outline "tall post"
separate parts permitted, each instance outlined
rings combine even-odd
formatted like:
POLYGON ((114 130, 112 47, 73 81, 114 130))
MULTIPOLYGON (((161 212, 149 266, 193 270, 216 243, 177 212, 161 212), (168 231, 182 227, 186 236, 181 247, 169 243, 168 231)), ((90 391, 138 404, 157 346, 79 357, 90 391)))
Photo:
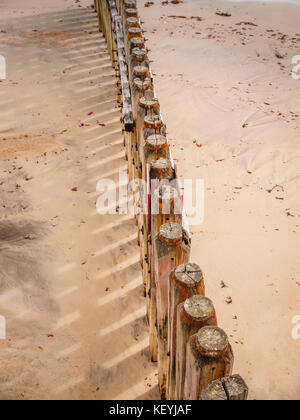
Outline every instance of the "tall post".
POLYGON ((173 401, 175 398, 176 368, 176 349, 177 315, 177 306, 193 295, 205 295, 205 289, 203 275, 199 265, 192 263, 186 263, 188 264, 183 264, 177 267, 170 273, 169 284, 168 317, 169 315, 168 342, 168 351, 170 355, 169 360, 168 381, 167 385, 168 399, 173 401))
POLYGON ((186 242, 186 238, 182 226, 176 223, 166 223, 160 227, 159 231, 154 240, 154 268, 156 287, 157 292, 156 296, 157 304, 157 329, 158 351, 158 372, 160 393, 162 399, 166 399, 167 372, 168 370, 168 295, 169 273, 178 265, 188 262, 190 253, 190 244, 186 242))
MULTIPOLYGON (((146 290, 146 294, 150 302, 150 307, 148 312, 150 333, 150 352, 152 361, 157 361, 157 315, 156 288, 154 264, 154 239, 160 228, 165 223, 171 221, 181 223, 181 215, 177 215, 175 220, 173 215, 163 214, 163 203, 166 198, 161 196, 162 199, 159 203, 159 208, 157 212, 152 207, 156 201, 151 199, 151 206, 149 218, 150 218, 150 227, 148 221, 147 226, 147 236, 150 232, 150 240, 148 237, 148 256, 149 260, 148 263, 150 270, 149 286, 146 290)), ((174 177, 174 173, 170 159, 166 158, 160 164, 160 168, 156 167, 155 163, 157 159, 153 160, 150 165, 150 193, 152 197, 151 185, 154 184, 154 179, 158 182, 164 182, 166 172, 168 175, 168 180, 172 180, 174 177)), ((154 185, 154 189, 158 187, 158 185, 154 185)), ((174 193, 174 199, 175 197, 175 191, 174 193)))
MULTIPOLYGON (((142 178, 142 173, 144 165, 143 159, 144 157, 144 152, 143 148, 144 142, 144 138, 143 134, 144 130, 144 119, 146 115, 150 113, 150 115, 157 114, 159 110, 159 101, 155 98, 147 100, 145 97, 141 97, 139 100, 137 111, 136 123, 137 141, 135 158, 136 166, 136 177, 140 179, 142 178)), ((141 234, 142 226, 142 222, 143 216, 141 213, 138 218, 139 238, 140 244, 142 241, 142 232, 141 234)), ((141 190, 140 193, 140 207, 145 201, 145 191, 141 190)), ((143 251, 141 248, 141 264, 143 260, 143 251)))
POLYGON ((195 335, 191 336, 187 347, 186 364, 186 373, 184 389, 184 400, 197 400, 201 399, 201 393, 212 381, 223 377, 231 375, 233 366, 233 353, 226 334, 221 328, 214 326, 207 326, 200 329, 195 335))
POLYGON ((203 327, 209 325, 217 325, 216 313, 212 301, 208 298, 201 295, 194 295, 178 305, 177 310, 177 320, 176 343, 176 373, 175 400, 182 400, 183 398, 184 387, 186 371, 186 352, 188 343, 191 336, 197 332, 203 327))
POLYGON ((241 376, 237 374, 217 380, 213 381, 209 386, 202 391, 201 398, 203 400, 247 400, 248 396, 248 388, 245 382, 241 376))

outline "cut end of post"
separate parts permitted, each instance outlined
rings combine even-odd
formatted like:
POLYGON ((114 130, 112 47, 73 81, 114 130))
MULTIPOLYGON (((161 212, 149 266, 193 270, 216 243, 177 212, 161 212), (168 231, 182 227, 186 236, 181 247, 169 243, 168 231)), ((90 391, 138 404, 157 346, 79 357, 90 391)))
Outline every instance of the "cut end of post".
POLYGON ((202 392, 201 396, 201 400, 207 400, 205 401, 212 400, 227 400, 227 396, 224 390, 222 382, 220 379, 214 381, 202 392))
MULTIPOLYGON (((157 98, 152 98, 151 100, 147 100, 146 97, 141 97, 139 100, 139 105, 143 108, 149 110, 155 110, 159 109, 159 103, 157 98)), ((142 73, 143 72, 145 72, 145 75, 147 75, 148 70, 146 67, 142 66, 138 66, 134 68, 138 70, 135 71, 142 73)))
MULTIPOLYGON (((139 66, 135 66, 133 69, 133 73, 135 77, 138 77, 144 79, 149 76, 149 71, 148 67, 140 65, 139 66)), ((158 102, 157 99, 156 101, 158 102)))
POLYGON ((171 162, 169 158, 158 158, 160 159, 152 160, 151 163, 151 178, 153 179, 157 178, 158 179, 168 179, 168 180, 172 179, 173 175, 173 171, 171 162))
POLYGON ((150 135, 146 140, 146 146, 149 151, 160 150, 166 147, 168 143, 167 144, 167 139, 165 136, 158 134, 153 134, 155 135, 150 135))
POLYGON ((240 375, 236 374, 229 377, 223 378, 222 379, 223 386, 227 396, 228 400, 246 400, 248 396, 248 387, 243 379, 240 375))
POLYGON ((163 127, 163 123, 161 117, 158 115, 154 115, 156 116, 145 116, 144 121, 144 127, 147 128, 155 130, 159 130, 163 127))
POLYGON ((168 246, 173 246, 178 245, 182 243, 182 228, 179 224, 175 223, 166 223, 161 226, 159 230, 159 240, 168 246))
POLYGON ((186 263, 188 264, 183 264, 175 268, 175 277, 176 281, 180 282, 186 285, 195 285, 195 286, 200 283, 203 279, 203 275, 202 271, 198 265, 194 263, 186 263))
POLYGON ((135 78, 133 82, 133 84, 134 88, 141 92, 145 93, 144 92, 151 89, 152 88, 152 84, 150 79, 148 78, 146 78, 143 80, 139 78, 135 78))
POLYGON ((130 42, 131 46, 131 50, 133 50, 133 48, 137 48, 144 49, 145 45, 145 41, 143 37, 133 37, 135 38, 131 38, 130 42))
POLYGON ((138 61, 143 61, 147 60, 147 50, 143 48, 134 48, 132 51, 132 55, 135 60, 138 61))
POLYGON ((208 357, 218 357, 224 354, 227 350, 229 343, 227 335, 221 328, 213 326, 207 326, 200 329, 197 334, 196 339, 196 343, 198 350, 203 356, 208 357))
POLYGON ((128 28, 135 27, 140 27, 139 18, 137 17, 128 17, 126 20, 126 24, 128 28))
POLYGON ((201 400, 247 400, 248 394, 248 388, 246 384, 240 375, 236 374, 231 376, 225 377, 214 381, 209 385, 205 389, 201 394, 201 400))
POLYGON ((136 9, 136 0, 126 0, 124 2, 126 10, 127 9, 136 9))
POLYGON ((126 10, 125 8, 125 13, 126 17, 138 17, 138 13, 136 8, 127 8, 126 10))
POLYGON ((128 35, 129 39, 133 38, 138 37, 142 38, 142 29, 139 27, 133 26, 128 28, 128 35))
POLYGON ((203 322, 207 319, 211 318, 214 312, 214 307, 213 303, 209 298, 199 295, 193 295, 185 301, 183 306, 185 315, 190 319, 195 322, 199 322, 199 321, 203 322))

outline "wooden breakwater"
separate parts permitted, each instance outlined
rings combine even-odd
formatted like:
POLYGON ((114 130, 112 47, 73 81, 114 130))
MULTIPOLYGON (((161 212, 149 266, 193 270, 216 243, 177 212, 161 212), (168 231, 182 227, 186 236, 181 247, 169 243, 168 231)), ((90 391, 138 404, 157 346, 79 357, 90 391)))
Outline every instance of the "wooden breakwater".
POLYGON ((99 21, 99 29, 103 32, 116 74, 118 100, 122 108, 122 117, 125 151, 128 162, 128 173, 131 193, 133 197, 140 249, 140 257, 149 325, 149 339, 151 360, 157 362, 159 387, 161 398, 169 400, 246 400, 248 393, 247 385, 239 375, 232 375, 234 356, 226 333, 218 326, 216 313, 212 300, 205 296, 205 287, 203 274, 200 267, 195 263, 190 262, 191 238, 183 204, 183 200, 167 136, 166 126, 162 118, 159 101, 156 96, 148 54, 135 0, 95 0, 95 8, 99 21))

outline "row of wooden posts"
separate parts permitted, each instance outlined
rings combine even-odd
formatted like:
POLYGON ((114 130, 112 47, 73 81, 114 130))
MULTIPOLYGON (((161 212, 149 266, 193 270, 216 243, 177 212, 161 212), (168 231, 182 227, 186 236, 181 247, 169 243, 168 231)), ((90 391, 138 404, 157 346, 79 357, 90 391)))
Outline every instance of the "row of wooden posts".
POLYGON ((152 361, 158 362, 158 379, 161 398, 171 400, 245 400, 249 390, 240 375, 232 375, 233 363, 233 353, 226 333, 217 326, 217 319, 213 302, 206 296, 202 271, 198 265, 190 262, 191 238, 182 203, 182 198, 170 149, 165 126, 161 116, 160 105, 155 92, 148 54, 135 0, 95 0, 95 9, 98 14, 100 29, 106 38, 108 49, 117 77, 118 100, 122 107, 122 119, 129 178, 135 204, 141 262, 150 332, 150 352, 152 361))

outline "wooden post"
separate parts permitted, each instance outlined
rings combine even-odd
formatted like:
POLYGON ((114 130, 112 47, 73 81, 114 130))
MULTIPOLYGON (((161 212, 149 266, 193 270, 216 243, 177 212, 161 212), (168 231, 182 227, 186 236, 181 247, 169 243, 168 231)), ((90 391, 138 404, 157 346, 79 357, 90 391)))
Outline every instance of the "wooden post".
POLYGON ((114 20, 116 38, 117 58, 117 62, 120 75, 120 82, 122 98, 122 120, 126 131, 132 132, 134 128, 134 124, 132 112, 131 95, 128 79, 128 69, 126 64, 125 49, 122 27, 121 17, 117 16, 114 20))
POLYGON ((218 401, 223 400, 221 401, 227 400, 227 396, 224 389, 223 384, 221 379, 219 379, 214 381, 210 384, 202 391, 201 396, 201 400, 207 400, 218 401))
MULTIPOLYGON (((134 169, 133 177, 136 178, 140 177, 141 172, 140 167, 140 163, 138 143, 138 134, 141 130, 141 125, 144 126, 144 122, 139 119, 137 121, 138 106, 141 96, 142 92, 137 88, 136 88, 140 83, 136 80, 132 89, 132 107, 133 117, 136 122, 135 125, 135 136, 133 137, 133 141, 131 146, 132 150, 131 149, 132 158, 134 169)), ((146 80, 145 82, 144 87, 150 86, 149 85, 146 80)), ((150 87, 151 89, 151 84, 150 87)))
POLYGON ((131 54, 133 49, 136 48, 145 49, 145 41, 143 37, 135 37, 130 39, 130 47, 129 54, 131 54))
POLYGON ((128 31, 129 28, 134 27, 140 27, 140 22, 138 17, 128 17, 125 22, 125 29, 128 31))
MULTIPOLYGON (((151 260, 153 263, 153 248, 151 245, 150 235, 151 227, 151 219, 154 225, 152 229, 155 234, 159 231, 160 226, 168 222, 172 222, 182 224, 182 207, 180 198, 176 189, 170 185, 160 185, 154 192, 154 198, 151 202, 151 215, 146 214, 143 220, 143 236, 145 269, 143 273, 145 281, 147 304, 147 311, 149 322, 151 326, 150 331, 153 325, 156 321, 156 290, 154 274, 152 272, 152 284, 151 281, 151 260), (152 307, 153 305, 153 318, 150 323, 151 305, 151 300, 153 296, 152 307), (153 212, 153 201, 157 204, 157 209, 153 212)), ((156 328, 154 336, 156 344, 156 328)))
MULTIPOLYGON (((154 239, 160 228, 163 224, 172 221, 181 224, 181 220, 177 220, 173 219, 173 216, 164 214, 159 215, 160 211, 156 212, 151 209, 150 212, 150 229, 147 222, 147 236, 150 232, 150 238, 148 238, 148 254, 149 262, 148 260, 150 275, 149 286, 146 291, 147 296, 150 301, 150 308, 148 312, 150 335, 150 352, 152 361, 157 361, 157 331, 156 288, 154 266, 154 239)), ((159 181, 163 180, 167 172, 169 176, 168 180, 172 180, 174 177, 174 172, 169 158, 165 158, 164 163, 160 162, 161 169, 157 168, 153 168, 157 159, 154 159, 150 164, 150 192, 152 195, 151 189, 151 185, 155 179, 159 181)), ((151 200, 151 207, 153 204, 153 200, 151 200)), ((158 187, 157 184, 154 189, 158 187)), ((160 207, 162 209, 162 202, 160 207)))
POLYGON ((133 38, 138 37, 142 38, 143 37, 142 28, 134 26, 133 26, 129 28, 128 28, 127 32, 128 38, 129 40, 133 38))
POLYGON ((146 78, 150 79, 150 75, 149 68, 147 65, 138 65, 134 67, 133 68, 133 78, 140 78, 141 80, 145 80, 146 78))
MULTIPOLYGON (((142 169, 144 165, 143 159, 144 155, 143 144, 144 146, 144 139, 143 135, 144 129, 144 118, 148 113, 152 114, 156 114, 159 110, 159 101, 155 98, 147 100, 145 97, 139 99, 137 111, 136 124, 136 128, 137 138, 135 159, 136 167, 136 177, 140 179, 142 178, 142 169)), ((140 217, 138 217, 139 234, 140 244, 142 241, 141 235, 142 221, 142 216, 140 213, 140 217)), ((140 204, 145 201, 145 197, 141 196, 146 192, 141 191, 141 194, 140 204)), ((141 264, 143 260, 143 251, 141 254, 141 264)))
POLYGON ((201 397, 202 400, 247 400, 248 396, 248 388, 246 384, 240 375, 236 374, 231 376, 227 377, 214 381, 202 392, 201 397))
POLYGON ((168 397, 169 400, 175 400, 176 368, 176 348, 177 314, 177 306, 193 295, 205 295, 205 289, 203 275, 199 265, 192 263, 187 263, 177 267, 170 273, 169 286, 169 298, 168 302, 169 314, 168 343, 168 351, 170 355, 169 360, 168 381, 167 385, 168 397))
POLYGON ((126 8, 125 10, 125 14, 126 18, 131 17, 138 17, 138 12, 136 8, 126 8))
POLYGON ((138 105, 140 98, 144 96, 145 95, 151 95, 151 91, 153 96, 152 84, 151 79, 147 78, 143 80, 139 78, 135 77, 133 81, 132 90, 132 108, 134 117, 136 118, 138 105), (150 91, 149 93, 147 92, 150 91))
POLYGON ((215 326, 207 326, 200 329, 195 335, 191 336, 187 347, 186 360, 186 372, 184 390, 184 400, 200 400, 202 392, 212 381, 223 377, 231 375, 233 366, 233 353, 226 334, 223 330, 215 326))
POLYGON ((176 343, 176 369, 175 376, 176 374, 175 399, 182 401, 183 397, 186 369, 186 351, 188 342, 191 336, 197 332, 203 327, 209 325, 217 325, 216 313, 212 301, 208 298, 201 295, 194 295, 187 299, 182 303, 179 304, 177 308, 177 320, 176 343))
POLYGON ((158 158, 160 159, 156 159, 151 162, 150 179, 161 179, 172 180, 174 176, 174 170, 172 166, 171 162, 169 158, 158 158))
POLYGON ((126 9, 132 8, 133 10, 133 8, 136 9, 136 0, 124 0, 124 5, 126 9))
POLYGON ((132 60, 136 61, 134 62, 136 63, 132 66, 134 67, 134 65, 137 65, 144 62, 148 62, 148 67, 149 65, 147 53, 147 50, 143 48, 139 48, 135 47, 132 51, 132 60))
POLYGON ((159 134, 166 135, 166 128, 162 120, 160 115, 156 115, 150 116, 147 115, 144 120, 144 139, 146 139, 151 135, 155 134, 159 134))
POLYGON ((137 110, 135 123, 137 136, 136 137, 135 163, 136 165, 136 175, 135 173, 136 178, 141 178, 143 163, 143 139, 144 121, 145 115, 149 114, 157 113, 159 108, 159 104, 157 99, 155 98, 148 100, 144 97, 139 98, 137 110))
POLYGON ((138 13, 137 9, 129 8, 130 9, 125 9, 125 13, 124 14, 125 20, 129 18, 130 17, 136 17, 136 18, 138 17, 138 13))
POLYGON ((184 238, 184 234, 182 226, 176 223, 166 223, 160 227, 159 232, 156 236, 154 242, 154 266, 155 280, 157 293, 156 297, 157 303, 157 329, 158 351, 158 372, 160 393, 162 399, 166 399, 166 388, 168 365, 168 295, 169 273, 178 265, 188 262, 190 253, 190 244, 186 244, 184 238))

